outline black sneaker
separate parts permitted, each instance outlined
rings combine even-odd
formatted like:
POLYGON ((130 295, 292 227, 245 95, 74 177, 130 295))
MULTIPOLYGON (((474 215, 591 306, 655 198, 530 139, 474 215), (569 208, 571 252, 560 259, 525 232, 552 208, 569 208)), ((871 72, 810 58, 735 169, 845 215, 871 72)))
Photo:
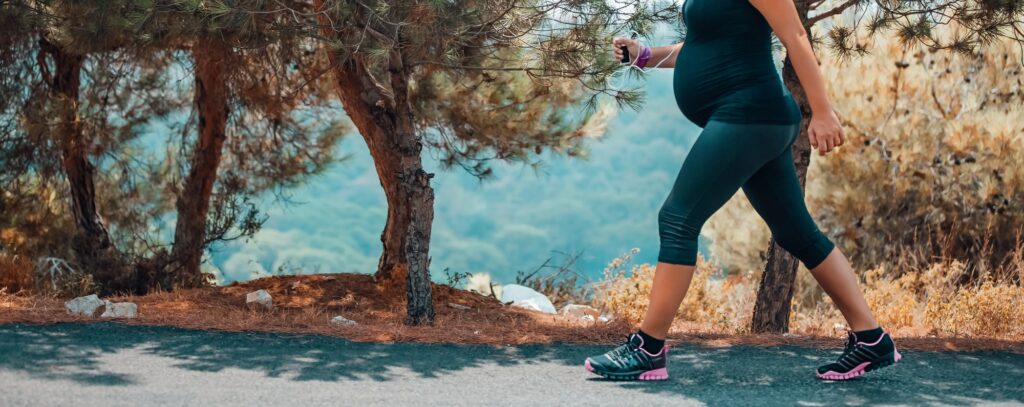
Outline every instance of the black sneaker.
POLYGON ((656 354, 652 354, 642 349, 643 339, 635 333, 631 333, 627 339, 626 343, 602 355, 587 358, 585 362, 586 370, 610 379, 619 380, 668 380, 667 363, 667 357, 668 345, 663 346, 662 350, 656 354))
POLYGON ((849 380, 860 376, 867 372, 894 364, 902 358, 893 341, 887 332, 882 334, 880 338, 873 343, 859 342, 854 332, 848 332, 848 340, 843 353, 836 362, 819 367, 816 373, 818 378, 826 380, 849 380))

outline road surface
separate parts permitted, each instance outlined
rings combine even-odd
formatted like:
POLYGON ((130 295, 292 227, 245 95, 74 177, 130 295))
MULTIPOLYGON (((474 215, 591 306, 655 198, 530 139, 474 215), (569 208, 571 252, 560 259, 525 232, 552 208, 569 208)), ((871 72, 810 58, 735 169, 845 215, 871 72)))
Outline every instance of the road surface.
POLYGON ((838 352, 792 347, 759 347, 737 346, 717 348, 683 345, 671 349, 668 382, 611 382, 585 372, 581 364, 586 356, 606 351, 608 346, 544 345, 502 347, 473 345, 369 344, 322 336, 213 332, 101 323, 94 324, 0 325, 0 406, 134 406, 239 405, 250 406, 485 405, 489 406, 608 405, 676 406, 701 405, 1024 405, 1024 355, 995 352, 942 353, 906 351, 900 364, 849 382, 820 382, 812 374, 814 366, 835 358, 838 352))

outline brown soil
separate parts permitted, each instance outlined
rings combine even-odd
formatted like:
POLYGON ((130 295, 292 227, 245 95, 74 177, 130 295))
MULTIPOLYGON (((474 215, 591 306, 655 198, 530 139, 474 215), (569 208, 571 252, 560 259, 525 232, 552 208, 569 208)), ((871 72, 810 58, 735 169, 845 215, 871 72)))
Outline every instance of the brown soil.
MULTIPOLYGON (((251 331, 318 334, 342 337, 355 341, 444 343, 515 344, 561 342, 591 344, 614 344, 620 342, 632 329, 627 323, 615 321, 610 323, 582 322, 560 316, 529 311, 505 305, 493 298, 443 285, 433 285, 436 314, 433 326, 405 326, 404 294, 381 292, 369 274, 331 274, 272 277, 221 287, 213 287, 139 296, 114 297, 109 300, 135 302, 139 308, 138 319, 118 321, 130 325, 155 325, 226 331, 251 331), (250 310, 245 307, 245 294, 258 289, 265 289, 271 294, 275 307, 273 311, 250 310), (359 324, 351 327, 333 326, 327 322, 336 315, 341 315, 359 324), (471 307, 467 310, 451 307, 450 303, 471 307)), ((20 294, 4 294, 0 289, 0 323, 29 323, 92 322, 98 320, 68 315, 63 308, 64 299, 20 294)), ((670 342, 699 343, 710 346, 756 345, 761 346, 790 345, 818 347, 841 347, 841 338, 782 335, 727 335, 704 332, 692 327, 683 327, 670 334, 670 342)), ((921 350, 963 350, 992 349, 1024 353, 1024 341, 970 338, 904 337, 898 338, 901 348, 921 350)))

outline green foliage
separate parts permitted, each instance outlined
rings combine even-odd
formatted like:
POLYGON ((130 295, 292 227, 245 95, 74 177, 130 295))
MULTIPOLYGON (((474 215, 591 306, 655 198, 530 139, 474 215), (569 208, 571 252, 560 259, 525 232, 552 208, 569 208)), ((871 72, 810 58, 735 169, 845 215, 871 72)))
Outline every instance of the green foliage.
POLYGON ((972 0, 940 1, 898 0, 894 1, 820 2, 815 5, 818 16, 811 16, 810 25, 816 24, 828 15, 839 14, 841 18, 832 19, 827 27, 829 41, 828 46, 839 55, 862 54, 866 51, 864 38, 888 32, 894 33, 903 45, 922 44, 933 50, 949 50, 965 54, 976 52, 982 47, 1003 38, 1011 38, 1018 42, 1024 41, 1020 35, 1024 26, 1024 0, 972 0), (935 29, 955 23, 961 29, 953 31, 935 29))
POLYGON ((390 89, 388 75, 399 66, 408 75, 416 125, 426 144, 434 148, 445 167, 458 166, 481 178, 491 175, 490 164, 498 160, 531 163, 549 149, 559 154, 580 155, 585 141, 602 133, 609 118, 609 107, 597 99, 601 95, 612 96, 614 101, 638 109, 643 96, 634 89, 612 89, 608 80, 622 66, 611 58, 610 38, 632 28, 647 36, 657 23, 675 19, 676 2, 632 1, 627 4, 610 4, 604 1, 561 1, 554 3, 511 0, 481 2, 450 1, 423 2, 371 1, 354 6, 346 2, 327 1, 324 5, 328 22, 349 21, 348 25, 332 24, 331 49, 341 63, 354 58, 366 65, 380 89, 390 89), (583 109, 576 114, 566 113, 581 105, 583 109))

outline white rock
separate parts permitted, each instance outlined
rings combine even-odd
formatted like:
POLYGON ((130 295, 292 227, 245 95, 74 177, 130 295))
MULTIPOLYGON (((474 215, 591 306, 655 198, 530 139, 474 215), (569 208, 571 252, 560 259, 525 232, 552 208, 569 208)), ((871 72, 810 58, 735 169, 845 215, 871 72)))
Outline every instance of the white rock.
POLYGON ((106 310, 99 316, 106 318, 126 318, 131 319, 137 317, 137 304, 129 302, 119 303, 113 303, 109 301, 104 301, 106 304, 106 310))
POLYGON ((835 331, 844 331, 846 330, 846 326, 842 323, 835 323, 833 327, 835 331))
POLYGON ((250 307, 257 307, 269 310, 273 308, 272 298, 269 293, 265 290, 261 289, 253 292, 248 293, 246 297, 246 305, 250 307))
POLYGON ((466 289, 469 291, 473 291, 485 296, 490 296, 493 289, 494 296, 499 299, 502 298, 502 286, 494 283, 489 273, 474 273, 476 274, 471 274, 466 284, 466 289))
POLYGON ((339 315, 332 318, 330 322, 331 325, 340 326, 353 326, 358 324, 356 322, 339 315))
POLYGON ((579 319, 590 321, 593 321, 600 316, 600 311, 590 306, 577 304, 567 304, 558 312, 564 316, 579 319))
POLYGON ((105 311, 106 305, 105 301, 99 299, 97 295, 93 294, 87 296, 79 297, 65 302, 65 309, 69 314, 90 317, 97 317, 105 311))
POLYGON ((534 310, 546 313, 555 313, 556 311, 554 306, 546 296, 528 287, 515 284, 502 285, 502 292, 501 301, 505 303, 512 302, 513 306, 534 310))
POLYGON ((611 321, 614 320, 614 316, 609 314, 601 314, 597 319, 599 322, 606 323, 611 321))

